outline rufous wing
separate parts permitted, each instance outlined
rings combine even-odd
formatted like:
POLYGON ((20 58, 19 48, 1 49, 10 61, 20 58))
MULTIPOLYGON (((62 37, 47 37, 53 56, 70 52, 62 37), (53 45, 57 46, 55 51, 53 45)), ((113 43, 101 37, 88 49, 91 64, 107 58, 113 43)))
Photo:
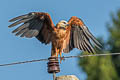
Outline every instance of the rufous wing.
POLYGON ((86 51, 90 53, 95 53, 95 51, 94 46, 95 46, 100 49, 101 45, 97 40, 91 33, 85 25, 82 20, 75 16, 72 16, 68 22, 69 24, 69 26, 67 32, 70 33, 66 35, 69 35, 65 38, 65 42, 69 42, 67 43, 65 43, 63 44, 67 46, 64 46, 63 52, 66 53, 70 52, 73 48, 78 48, 79 50, 86 51))
POLYGON ((20 35, 20 37, 25 37, 30 38, 35 37, 40 41, 43 43, 47 44, 51 42, 52 31, 55 29, 54 25, 50 16, 48 13, 40 12, 32 12, 30 13, 16 17, 8 21, 10 22, 14 22, 14 23, 8 26, 10 28, 20 24, 23 23, 23 24, 18 27, 14 30, 13 29, 12 33, 16 33, 16 36, 20 35))

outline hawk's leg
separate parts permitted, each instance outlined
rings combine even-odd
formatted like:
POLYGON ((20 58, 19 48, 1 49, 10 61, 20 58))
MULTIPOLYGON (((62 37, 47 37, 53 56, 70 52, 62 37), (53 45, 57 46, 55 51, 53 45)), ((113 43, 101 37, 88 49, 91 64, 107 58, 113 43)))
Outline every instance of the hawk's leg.
POLYGON ((64 57, 62 57, 62 49, 59 49, 60 61, 61 64, 62 60, 64 60, 64 57))
POLYGON ((56 57, 58 57, 59 53, 59 49, 57 49, 57 53, 56 57))
POLYGON ((56 57, 57 49, 53 47, 52 46, 51 55, 52 57, 56 57))

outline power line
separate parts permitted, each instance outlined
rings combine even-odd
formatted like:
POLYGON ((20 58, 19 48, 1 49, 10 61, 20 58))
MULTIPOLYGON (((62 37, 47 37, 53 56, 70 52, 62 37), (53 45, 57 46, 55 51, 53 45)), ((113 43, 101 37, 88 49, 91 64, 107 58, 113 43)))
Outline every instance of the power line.
POLYGON ((120 53, 110 53, 108 54, 96 54, 88 55, 84 55, 72 56, 67 56, 63 58, 77 58, 77 57, 81 58, 94 56, 109 56, 120 55, 120 53))
POLYGON ((48 59, 38 59, 40 60, 36 60, 26 61, 20 62, 16 62, 5 64, 0 64, 0 66, 6 66, 19 64, 29 63, 36 62, 44 61, 48 61, 48 59))
MULTIPOLYGON (((112 53, 108 54, 96 54, 88 55, 84 55, 72 56, 68 56, 64 57, 64 59, 71 58, 81 58, 95 56, 109 56, 120 55, 120 53, 112 53)), ((22 64, 35 62, 46 61, 48 61, 48 59, 40 59, 36 60, 33 60, 20 62, 16 62, 5 64, 0 64, 0 66, 7 66, 11 65, 22 64)), ((60 58, 59 56, 58 58, 60 58)))

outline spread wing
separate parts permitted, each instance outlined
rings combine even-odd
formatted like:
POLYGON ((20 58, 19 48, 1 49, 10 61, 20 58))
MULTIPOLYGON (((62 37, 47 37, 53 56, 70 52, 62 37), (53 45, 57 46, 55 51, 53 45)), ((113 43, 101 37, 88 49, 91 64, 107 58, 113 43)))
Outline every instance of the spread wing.
POLYGON ((12 31, 12 33, 16 33, 16 36, 20 35, 20 37, 25 37, 30 38, 35 37, 40 41, 43 43, 47 44, 52 41, 50 40, 52 39, 50 39, 52 35, 52 32, 55 28, 51 18, 49 14, 48 13, 38 12, 33 12, 23 15, 17 17, 10 20, 8 21, 10 22, 14 22, 13 24, 9 25, 8 27, 10 28, 22 23, 23 23, 23 24, 19 26, 19 27, 12 31), (13 21, 17 21, 15 22, 13 21))
POLYGON ((86 51, 90 53, 95 53, 94 47, 93 46, 91 42, 93 42, 94 46, 97 46, 95 47, 100 48, 101 45, 91 33, 88 29, 84 24, 81 19, 78 18, 74 16, 72 17, 71 18, 68 22, 69 23, 69 27, 67 29, 67 36, 65 40, 64 47, 64 48, 63 52, 66 53, 70 52, 73 48, 78 48, 79 50, 86 51))

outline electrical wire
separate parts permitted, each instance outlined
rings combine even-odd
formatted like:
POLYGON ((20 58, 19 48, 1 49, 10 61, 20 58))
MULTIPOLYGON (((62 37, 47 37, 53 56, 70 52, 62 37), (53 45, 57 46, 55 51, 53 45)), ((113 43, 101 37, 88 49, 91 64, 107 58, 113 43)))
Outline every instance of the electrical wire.
MULTIPOLYGON (((111 53, 107 54, 97 54, 87 55, 83 55, 73 56, 69 56, 63 57, 64 59, 71 58, 81 58, 95 56, 109 56, 120 55, 120 53, 111 53)), ((48 59, 37 59, 39 60, 34 60, 26 61, 16 62, 5 64, 0 64, 0 66, 7 66, 19 64, 31 63, 36 62, 44 61, 48 61, 48 59)), ((59 59, 61 58, 59 57, 58 57, 59 59)))

